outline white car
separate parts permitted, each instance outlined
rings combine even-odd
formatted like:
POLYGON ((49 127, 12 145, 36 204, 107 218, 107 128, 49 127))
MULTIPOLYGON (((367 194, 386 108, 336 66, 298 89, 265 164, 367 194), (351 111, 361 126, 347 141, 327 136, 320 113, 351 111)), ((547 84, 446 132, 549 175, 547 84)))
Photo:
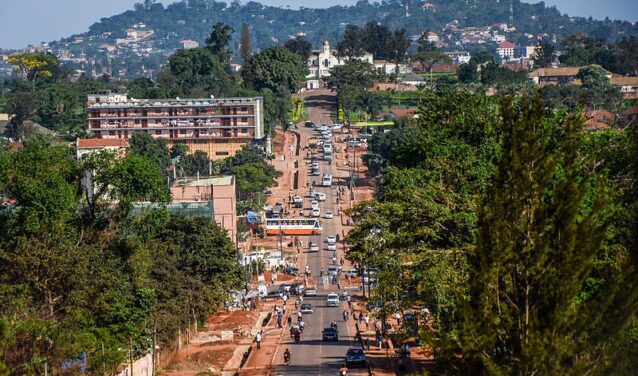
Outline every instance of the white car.
POLYGON ((337 248, 336 245, 337 244, 331 243, 327 245, 327 249, 328 251, 332 251, 335 252, 337 248))
POLYGON ((338 307, 340 303, 339 300, 339 295, 334 293, 331 293, 327 295, 327 306, 332 307, 338 307))
POLYGON ((318 201, 326 201, 326 194, 322 192, 316 192, 314 196, 315 200, 318 201))
POLYGON ((318 201, 314 200, 312 201, 311 202, 311 209, 319 209, 319 205, 318 201))
POLYGON ((332 130, 335 131, 340 131, 342 129, 342 125, 340 124, 336 124, 332 126, 332 130))
POLYGON ((326 240, 327 242, 327 243, 331 244, 335 244, 336 242, 336 237, 335 235, 332 235, 328 236, 326 240))
POLYGON ((326 132, 330 130, 330 127, 329 126, 324 124, 324 125, 319 128, 319 131, 324 132, 326 132))
POLYGON ((312 211, 312 217, 320 217, 321 213, 320 209, 318 208, 313 208, 312 211))
POLYGON ((333 219, 334 217, 334 215, 332 211, 326 211, 325 214, 325 218, 328 219, 333 219))
POLYGON ((307 303, 303 303, 300 308, 300 312, 304 314, 314 313, 313 312, 313 307, 311 304, 307 303))
POLYGON ((312 252, 318 252, 319 250, 319 244, 311 242, 310 241, 309 247, 309 251, 312 252))

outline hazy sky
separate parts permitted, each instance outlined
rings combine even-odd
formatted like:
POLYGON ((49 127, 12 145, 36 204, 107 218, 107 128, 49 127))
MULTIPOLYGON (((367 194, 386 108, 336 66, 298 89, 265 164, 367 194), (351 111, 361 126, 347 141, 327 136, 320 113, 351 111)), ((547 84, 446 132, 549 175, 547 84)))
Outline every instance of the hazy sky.
MULTIPOLYGON (((90 25, 103 17, 114 15, 128 9, 132 9, 134 3, 142 0, 0 0, 0 47, 9 48, 18 48, 31 44, 36 44, 42 41, 49 41, 86 31, 90 25)), ((546 5, 556 5, 562 13, 580 16, 592 16, 598 19, 603 19, 607 16, 613 19, 619 19, 628 20, 633 22, 638 21, 638 0, 545 0, 546 5)), ((257 0, 263 4, 281 6, 290 5, 294 7, 304 6, 309 7, 354 4, 357 0, 257 0)), ((160 0, 167 5, 172 0, 160 0)), ((535 0, 523 0, 527 2, 539 2, 535 0)))

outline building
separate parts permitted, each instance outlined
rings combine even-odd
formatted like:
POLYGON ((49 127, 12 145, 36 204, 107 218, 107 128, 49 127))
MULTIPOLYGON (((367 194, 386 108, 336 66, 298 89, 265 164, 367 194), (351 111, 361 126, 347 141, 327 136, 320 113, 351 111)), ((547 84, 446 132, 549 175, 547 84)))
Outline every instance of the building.
POLYGON ((438 45, 440 41, 440 37, 435 33, 431 31, 429 31, 424 34, 425 38, 428 42, 433 43, 438 45))
POLYGON ((499 44, 496 50, 498 55, 504 60, 509 60, 514 58, 515 54, 515 46, 512 42, 505 40, 499 44))
POLYGON ((638 77, 622 76, 617 76, 615 75, 611 77, 611 83, 614 87, 618 88, 625 98, 629 99, 632 98, 638 98, 638 77))
POLYGON ((124 103, 128 101, 128 97, 126 93, 113 93, 107 90, 106 92, 94 94, 89 94, 87 97, 87 105, 90 106, 97 103, 124 103))
POLYGON ((250 145, 264 137, 264 123, 263 100, 260 96, 253 98, 219 98, 159 100, 139 99, 131 99, 124 102, 97 102, 87 107, 87 128, 100 139, 128 139, 136 132, 146 132, 157 138, 165 138, 170 146, 176 143, 182 143, 188 146, 190 153, 200 150, 207 153, 211 159, 220 159, 233 155, 245 145, 250 145))
POLYGON ((185 39, 180 41, 181 44, 183 49, 192 49, 197 48, 199 47, 199 43, 196 41, 188 39, 185 39))
POLYGON ((394 74, 406 74, 410 72, 406 64, 398 64, 398 73, 397 70, 397 64, 389 61, 383 60, 374 60, 374 68, 378 73, 387 75, 394 74))
POLYGON ((458 65, 462 64, 469 63, 471 56, 469 52, 461 51, 452 51, 450 52, 444 52, 445 54, 451 58, 454 63, 458 65))
POLYGON ((79 160, 86 155, 102 151, 112 151, 117 153, 121 157, 123 157, 129 147, 129 142, 125 139, 78 139, 76 141, 76 156, 79 160))
POLYGON ((535 57, 537 49, 540 48, 537 46, 516 46, 514 50, 514 58, 532 59, 535 57))
MULTIPOLYGON (((581 83, 577 76, 581 68, 579 67, 558 67, 556 68, 539 68, 529 73, 528 76, 534 83, 541 86, 545 85, 568 84, 574 84, 581 83)), ((607 72, 606 76, 610 79, 612 78, 611 73, 607 72)))
POLYGON ((401 83, 413 86, 421 86, 425 84, 425 82, 423 78, 417 74, 411 73, 401 79, 401 83))
POLYGON ((173 203, 167 208, 171 211, 178 212, 187 216, 210 216, 222 228, 226 231, 231 240, 236 243, 237 227, 236 202, 236 189, 234 176, 217 176, 219 177, 201 178, 202 179, 193 178, 177 179, 170 189, 173 203))
MULTIPOLYGON (((330 69, 331 69, 337 66, 344 65, 347 59, 339 57, 336 50, 331 50, 328 41, 324 41, 321 50, 313 50, 307 62, 307 66, 309 70, 309 73, 306 78, 309 79, 319 79, 330 76, 330 69)), ((361 57, 357 59, 365 61, 371 64, 375 64, 372 53, 366 53, 361 57)))

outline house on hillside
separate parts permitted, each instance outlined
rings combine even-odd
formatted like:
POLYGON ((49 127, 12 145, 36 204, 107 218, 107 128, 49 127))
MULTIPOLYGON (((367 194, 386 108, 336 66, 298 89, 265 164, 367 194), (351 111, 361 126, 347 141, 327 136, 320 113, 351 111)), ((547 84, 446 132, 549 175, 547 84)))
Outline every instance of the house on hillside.
POLYGON ((614 87, 618 88, 625 98, 629 99, 632 98, 638 98, 638 77, 620 76, 615 75, 611 77, 611 83, 614 87))
POLYGON ((505 40, 499 44, 496 50, 497 54, 504 60, 509 60, 514 58, 515 54, 515 46, 512 42, 505 40))
POLYGON ((401 79, 401 82, 404 84, 414 86, 421 86, 425 84, 425 82, 422 77, 416 74, 412 73, 411 73, 401 79))
POLYGON ((76 141, 76 155, 77 159, 81 159, 85 156, 91 154, 103 151, 107 151, 116 152, 119 157, 123 157, 129 147, 129 142, 125 139, 82 139, 78 138, 76 141))
MULTIPOLYGON (((556 68, 539 68, 529 73, 528 76, 534 83, 540 86, 562 84, 577 84, 581 81, 577 77, 579 70, 580 72, 581 67, 558 67, 556 68)), ((611 81, 612 75, 609 71, 605 74, 611 81)))

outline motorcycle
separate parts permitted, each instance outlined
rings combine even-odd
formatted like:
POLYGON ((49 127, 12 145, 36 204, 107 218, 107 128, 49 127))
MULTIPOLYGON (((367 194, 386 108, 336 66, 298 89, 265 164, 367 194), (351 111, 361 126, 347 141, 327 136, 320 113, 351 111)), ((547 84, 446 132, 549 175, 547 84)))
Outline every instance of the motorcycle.
POLYGON ((295 343, 299 343, 300 341, 300 335, 297 331, 297 333, 295 333, 294 337, 295 343))
POLYGON ((284 361, 287 366, 290 363, 291 359, 291 353, 289 352, 285 352, 284 355, 284 361))

